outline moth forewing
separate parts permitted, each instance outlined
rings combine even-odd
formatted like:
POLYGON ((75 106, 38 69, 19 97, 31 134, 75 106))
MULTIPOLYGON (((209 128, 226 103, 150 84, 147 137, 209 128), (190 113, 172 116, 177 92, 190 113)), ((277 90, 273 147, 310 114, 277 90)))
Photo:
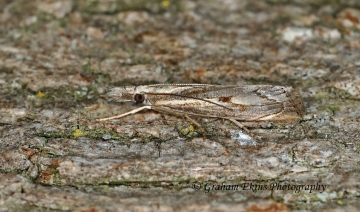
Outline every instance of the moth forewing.
POLYGON ((150 102, 154 109, 157 107, 163 107, 181 113, 197 116, 220 118, 235 119, 241 121, 261 121, 265 120, 280 121, 285 121, 288 119, 296 120, 301 118, 301 100, 292 87, 281 86, 263 85, 233 86, 224 86, 208 85, 202 88, 197 85, 191 90, 194 92, 189 92, 189 87, 185 87, 184 89, 177 92, 159 93, 147 93, 148 102, 150 102))

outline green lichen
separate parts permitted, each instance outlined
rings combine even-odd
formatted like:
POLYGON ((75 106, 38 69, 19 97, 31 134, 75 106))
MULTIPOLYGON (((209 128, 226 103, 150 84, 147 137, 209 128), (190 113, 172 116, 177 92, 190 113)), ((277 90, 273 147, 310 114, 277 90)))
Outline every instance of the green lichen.
POLYGON ((128 1, 122 1, 124 0, 116 1, 106 1, 94 0, 92 1, 76 1, 77 8, 78 8, 83 12, 92 14, 95 13, 104 13, 109 15, 124 11, 146 11, 154 13, 162 13, 170 10, 174 12, 180 11, 182 10, 181 1, 175 0, 154 0, 150 1, 146 0, 128 1))
POLYGON ((329 105, 326 110, 330 112, 334 115, 336 112, 340 111, 340 107, 337 105, 329 105))
POLYGON ((34 106, 44 108, 52 108, 56 107, 66 109, 72 109, 78 107, 83 107, 82 103, 91 103, 96 101, 99 96, 96 87, 91 85, 82 87, 76 87, 78 88, 63 85, 58 87, 45 87, 38 91, 42 93, 41 98, 35 102, 34 101, 34 106))
POLYGON ((178 127, 177 129, 180 135, 180 136, 190 138, 199 137, 200 134, 201 136, 201 131, 199 134, 198 129, 195 128, 194 125, 190 124, 190 125, 187 126, 189 127, 178 127))

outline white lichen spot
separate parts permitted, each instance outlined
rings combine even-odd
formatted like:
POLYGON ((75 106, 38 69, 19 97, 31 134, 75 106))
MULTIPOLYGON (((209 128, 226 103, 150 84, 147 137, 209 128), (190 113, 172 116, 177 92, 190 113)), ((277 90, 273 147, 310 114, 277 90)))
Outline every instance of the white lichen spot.
POLYGON ((308 40, 313 38, 314 36, 313 32, 311 29, 305 28, 289 27, 284 30, 283 29, 282 36, 283 40, 287 41, 288 42, 292 42, 298 39, 304 40, 308 40))
POLYGON ((257 145, 257 141, 253 138, 247 134, 246 134, 241 131, 236 130, 232 130, 230 131, 231 135, 231 139, 233 139, 238 142, 239 142, 240 145, 248 145, 253 146, 257 145))

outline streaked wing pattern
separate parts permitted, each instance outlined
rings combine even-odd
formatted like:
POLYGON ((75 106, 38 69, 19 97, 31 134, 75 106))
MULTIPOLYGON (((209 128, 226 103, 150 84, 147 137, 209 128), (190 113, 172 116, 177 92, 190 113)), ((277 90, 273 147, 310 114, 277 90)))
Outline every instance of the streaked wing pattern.
POLYGON ((297 120, 301 117, 302 111, 302 103, 299 94, 291 87, 284 86, 266 85, 224 86, 216 85, 152 85, 153 88, 164 86, 170 86, 170 92, 162 93, 156 92, 146 92, 147 97, 154 109, 161 107, 178 112, 197 116, 229 118, 245 121, 260 121, 264 120, 283 121, 289 121, 289 119, 297 120))

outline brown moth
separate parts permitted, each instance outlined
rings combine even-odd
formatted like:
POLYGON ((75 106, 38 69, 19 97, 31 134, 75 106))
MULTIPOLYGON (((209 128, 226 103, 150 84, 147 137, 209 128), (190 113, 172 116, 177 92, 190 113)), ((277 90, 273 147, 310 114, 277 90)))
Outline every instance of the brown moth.
MULTIPOLYGON (((156 84, 152 85, 116 87, 109 90, 107 94, 109 100, 119 102, 134 102, 143 106, 123 114, 98 120, 102 121, 119 118, 127 115, 136 113, 144 109, 148 109, 180 115, 184 115, 208 117, 228 119, 243 128, 243 127, 238 121, 244 122, 253 121, 267 121, 293 123, 301 119, 303 107, 301 96, 291 86, 267 85, 245 85, 241 86, 233 85, 188 84, 156 84)), ((194 120, 190 119, 192 121, 199 126, 194 120)))

